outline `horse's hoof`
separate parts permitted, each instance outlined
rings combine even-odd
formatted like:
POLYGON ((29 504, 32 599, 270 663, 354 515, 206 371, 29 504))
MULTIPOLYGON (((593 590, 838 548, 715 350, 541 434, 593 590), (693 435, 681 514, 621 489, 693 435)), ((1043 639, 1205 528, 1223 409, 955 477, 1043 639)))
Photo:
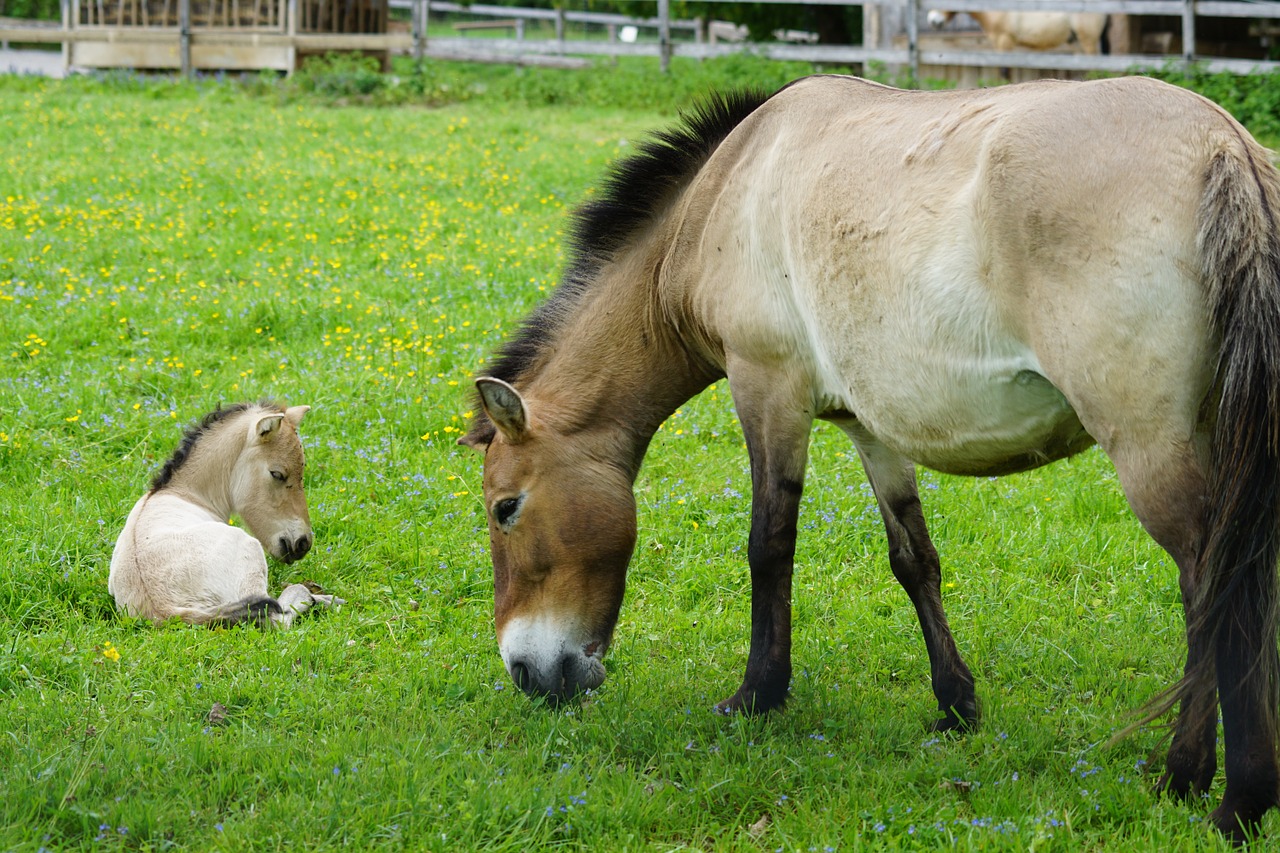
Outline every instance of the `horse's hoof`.
POLYGON ((1210 820, 1222 835, 1226 841, 1234 847, 1244 847, 1252 841, 1260 840, 1260 819, 1247 820, 1242 816, 1233 811, 1226 811, 1225 805, 1220 807, 1211 814, 1210 820))
POLYGON ((972 721, 953 715, 949 715, 933 722, 929 730, 935 733, 960 735, 969 733, 976 729, 977 725, 976 720, 972 721))
POLYGON ((786 696, 785 691, 779 696, 770 698, 768 694, 761 691, 749 690, 743 688, 728 699, 716 704, 714 708, 716 713, 727 716, 740 713, 749 716, 758 716, 780 708, 785 704, 786 696))
POLYGON ((940 706, 939 710, 943 712, 944 716, 933 723, 930 730, 936 733, 951 733, 964 734, 974 731, 978 728, 980 713, 976 698, 971 698, 951 706, 940 706))

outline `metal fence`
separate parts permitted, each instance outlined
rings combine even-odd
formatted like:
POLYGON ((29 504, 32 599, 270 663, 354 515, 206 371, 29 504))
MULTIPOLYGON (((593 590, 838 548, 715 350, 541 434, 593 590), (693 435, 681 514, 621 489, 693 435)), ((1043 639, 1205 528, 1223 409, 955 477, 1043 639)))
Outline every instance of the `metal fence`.
POLYGON ((668 0, 656 0, 656 15, 640 18, 584 12, 459 4, 434 0, 390 0, 392 6, 410 11, 408 31, 323 33, 300 31, 300 0, 275 0, 283 5, 284 15, 255 27, 207 26, 191 15, 192 3, 210 0, 174 0, 178 20, 170 25, 112 23, 108 17, 92 18, 83 13, 83 5, 101 0, 64 0, 61 24, 0 19, 0 41, 61 43, 70 60, 69 45, 162 45, 175 68, 216 67, 218 53, 275 51, 271 63, 247 67, 273 67, 290 72, 296 65, 297 53, 353 50, 411 54, 416 57, 511 62, 547 62, 576 57, 654 56, 666 71, 673 56, 704 59, 747 51, 772 59, 855 66, 877 63, 918 76, 921 66, 958 66, 1118 72, 1163 66, 1171 62, 1198 63, 1215 72, 1254 73, 1280 70, 1280 62, 1206 55, 1197 50, 1197 22, 1205 18, 1244 18, 1267 22, 1280 19, 1280 2, 1249 2, 1245 0, 889 0, 851 4, 843 0, 762 0, 774 3, 816 5, 864 5, 864 19, 887 9, 899 14, 905 30, 900 39, 866 39, 863 45, 825 45, 777 42, 755 43, 717 41, 708 37, 703 22, 672 20, 668 0), (921 49, 921 24, 929 10, 956 11, 995 10, 1089 12, 1132 16, 1167 16, 1181 21, 1181 51, 1177 54, 1131 54, 1088 55, 1016 51, 921 49), (478 38, 458 32, 447 37, 428 36, 427 22, 438 15, 462 13, 519 21, 551 21, 551 37, 530 38, 523 25, 508 27, 498 38, 478 38), (567 23, 594 23, 608 31, 604 38, 570 37, 567 23), (632 41, 618 35, 628 26, 640 34, 632 41), (193 52, 208 51, 201 63, 193 63, 193 52))

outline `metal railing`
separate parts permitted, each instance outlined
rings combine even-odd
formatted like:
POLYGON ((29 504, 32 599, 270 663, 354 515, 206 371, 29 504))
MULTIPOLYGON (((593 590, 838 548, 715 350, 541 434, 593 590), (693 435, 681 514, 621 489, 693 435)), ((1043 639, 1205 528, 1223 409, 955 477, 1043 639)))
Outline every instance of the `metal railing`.
MULTIPOLYGON (((176 49, 183 74, 192 73, 192 51, 199 48, 277 49, 285 51, 287 70, 292 70, 297 51, 385 51, 429 58, 519 62, 539 58, 607 56, 658 56, 665 71, 673 56, 704 59, 746 51, 769 58, 839 65, 879 64, 908 71, 918 80, 921 65, 1017 68, 1119 72, 1163 66, 1171 62, 1199 63, 1212 72, 1254 73, 1280 70, 1280 62, 1202 55, 1197 49, 1197 19, 1205 17, 1280 19, 1280 2, 1248 2, 1244 0, 893 0, 861 6, 902 9, 905 22, 905 46, 709 42, 700 22, 672 20, 668 0, 657 0, 657 16, 636 18, 598 13, 476 5, 467 6, 436 0, 392 0, 393 7, 410 10, 409 32, 357 33, 310 33, 298 31, 298 0, 278 0, 286 5, 284 17, 273 25, 250 28, 207 26, 191 18, 192 0, 174 0, 180 13, 177 26, 118 26, 81 24, 80 0, 64 0, 61 25, 0 18, 0 41, 50 43, 75 44, 166 44, 176 49), (1181 20, 1181 52, 1177 54, 1132 54, 1088 55, 1026 51, 1004 52, 921 48, 920 23, 929 10, 954 11, 1000 10, 1090 12, 1136 16, 1170 16, 1181 20), (488 38, 427 36, 427 24, 432 14, 461 14, 553 21, 553 38, 488 38), (566 23, 596 24, 609 29, 607 38, 569 38, 566 23), (616 37, 616 30, 628 25, 657 34, 627 43, 616 37), (673 33, 687 33, 685 40, 673 39, 673 33)), ((845 0, 763 0, 789 4, 851 5, 845 0)))

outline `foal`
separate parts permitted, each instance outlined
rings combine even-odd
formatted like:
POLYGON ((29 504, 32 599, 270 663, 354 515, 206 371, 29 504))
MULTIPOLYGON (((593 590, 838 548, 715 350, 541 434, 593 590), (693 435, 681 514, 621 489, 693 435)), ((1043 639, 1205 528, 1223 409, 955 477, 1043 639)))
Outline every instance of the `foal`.
POLYGON ((313 594, 305 584, 290 584, 276 600, 268 596, 265 549, 287 564, 306 556, 313 539, 303 487, 304 453, 297 429, 309 406, 282 408, 267 402, 219 408, 187 431, 182 443, 155 478, 151 490, 135 504, 118 539, 111 561, 108 589, 124 612, 158 622, 177 617, 188 623, 230 625, 245 621, 286 627, 314 605, 331 606, 343 603, 333 596, 313 594), (250 533, 227 523, 231 514, 240 515, 250 533))

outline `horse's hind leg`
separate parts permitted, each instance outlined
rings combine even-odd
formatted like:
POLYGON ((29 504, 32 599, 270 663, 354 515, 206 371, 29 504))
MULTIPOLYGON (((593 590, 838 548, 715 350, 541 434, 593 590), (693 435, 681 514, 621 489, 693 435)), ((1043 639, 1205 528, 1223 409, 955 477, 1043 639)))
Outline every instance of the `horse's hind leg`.
POLYGON ((958 652, 942 605, 940 562, 927 530, 919 498, 914 465, 886 448, 852 421, 838 421, 838 425, 853 439, 876 497, 887 532, 890 565, 895 577, 904 588, 917 612, 930 662, 932 686, 943 716, 932 725, 938 731, 972 728, 978 722, 979 712, 972 674, 958 652))
POLYGON ((1203 473, 1190 446, 1171 441, 1150 440, 1132 452, 1109 449, 1130 506, 1153 539, 1172 557, 1179 569, 1179 582, 1183 601, 1188 649, 1183 681, 1179 687, 1180 707, 1159 788, 1181 799, 1202 793, 1210 788, 1216 769, 1217 696, 1213 649, 1198 627, 1194 606, 1196 599, 1202 547, 1206 487, 1203 473), (1164 458, 1154 458, 1157 452, 1168 455, 1164 458))

